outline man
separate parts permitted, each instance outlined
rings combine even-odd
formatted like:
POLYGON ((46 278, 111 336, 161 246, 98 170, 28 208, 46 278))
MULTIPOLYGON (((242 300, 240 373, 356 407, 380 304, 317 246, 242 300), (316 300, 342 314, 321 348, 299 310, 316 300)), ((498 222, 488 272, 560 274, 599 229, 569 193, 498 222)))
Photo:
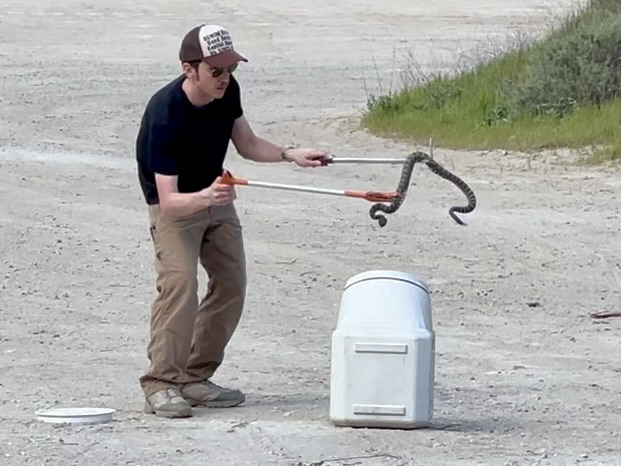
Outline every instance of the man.
POLYGON ((219 386, 209 380, 223 361, 225 349, 240 320, 246 292, 246 264, 241 225, 233 203, 236 198, 235 188, 219 182, 230 140, 243 158, 258 162, 292 162, 302 167, 323 166, 329 154, 320 150, 284 148, 256 136, 243 114, 239 85, 232 74, 240 63, 248 60, 235 50, 229 31, 219 26, 203 24, 190 30, 182 40, 179 55, 183 73, 155 93, 148 103, 141 122, 136 144, 139 181, 148 209, 155 259, 157 295, 152 306, 148 356, 151 368, 139 380, 145 396, 145 412, 164 417, 191 417, 193 406, 230 407, 243 403, 246 396, 240 391, 219 386), (209 275, 208 294, 199 302, 197 273, 198 261, 209 275))

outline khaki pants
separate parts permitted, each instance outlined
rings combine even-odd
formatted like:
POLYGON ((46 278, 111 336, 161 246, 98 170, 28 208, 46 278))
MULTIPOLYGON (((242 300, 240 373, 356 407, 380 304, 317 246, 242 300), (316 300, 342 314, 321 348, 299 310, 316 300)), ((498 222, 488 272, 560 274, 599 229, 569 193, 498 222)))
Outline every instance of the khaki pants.
POLYGON ((245 299, 247 281, 245 255, 241 225, 234 206, 214 206, 182 219, 172 219, 164 215, 158 205, 149 206, 150 228, 155 254, 156 283, 157 295, 153 303, 151 313, 150 340, 148 346, 149 370, 139 380, 146 397, 169 386, 208 380, 223 361, 225 349, 240 320, 245 299), (198 265, 199 261, 209 276, 207 296, 198 302, 198 265))

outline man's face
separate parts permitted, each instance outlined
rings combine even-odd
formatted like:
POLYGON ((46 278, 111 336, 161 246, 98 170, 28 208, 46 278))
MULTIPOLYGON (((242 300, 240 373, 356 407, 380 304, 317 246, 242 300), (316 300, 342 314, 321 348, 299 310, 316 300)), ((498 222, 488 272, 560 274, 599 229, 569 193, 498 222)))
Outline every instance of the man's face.
POLYGON ((201 62, 198 67, 198 74, 193 68, 190 73, 190 77, 197 88, 204 94, 208 95, 214 99, 218 99, 223 97, 230 80, 231 73, 237 68, 237 63, 227 68, 221 69, 212 67, 205 62, 201 62))

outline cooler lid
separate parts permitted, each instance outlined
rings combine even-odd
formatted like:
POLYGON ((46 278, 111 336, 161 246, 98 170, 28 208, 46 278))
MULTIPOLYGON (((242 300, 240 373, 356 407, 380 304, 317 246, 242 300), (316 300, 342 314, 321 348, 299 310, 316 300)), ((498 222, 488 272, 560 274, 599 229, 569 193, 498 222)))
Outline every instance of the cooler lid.
POLYGON ((426 283, 414 275, 409 273, 391 270, 370 270, 358 274, 348 279, 345 285, 345 289, 363 281, 374 280, 379 279, 386 280, 386 279, 390 280, 405 281, 424 290, 425 292, 430 293, 426 283))

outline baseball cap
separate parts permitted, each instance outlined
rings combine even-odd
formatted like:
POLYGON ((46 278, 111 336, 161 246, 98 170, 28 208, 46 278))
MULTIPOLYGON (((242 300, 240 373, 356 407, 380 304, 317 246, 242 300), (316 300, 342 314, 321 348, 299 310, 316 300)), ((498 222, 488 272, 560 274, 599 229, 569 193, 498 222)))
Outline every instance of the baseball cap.
POLYGON ((179 58, 181 62, 185 62, 199 60, 203 60, 211 66, 215 68, 224 68, 241 61, 249 61, 235 50, 230 32, 221 26, 212 24, 202 24, 190 30, 184 37, 182 41, 179 53, 179 58))

